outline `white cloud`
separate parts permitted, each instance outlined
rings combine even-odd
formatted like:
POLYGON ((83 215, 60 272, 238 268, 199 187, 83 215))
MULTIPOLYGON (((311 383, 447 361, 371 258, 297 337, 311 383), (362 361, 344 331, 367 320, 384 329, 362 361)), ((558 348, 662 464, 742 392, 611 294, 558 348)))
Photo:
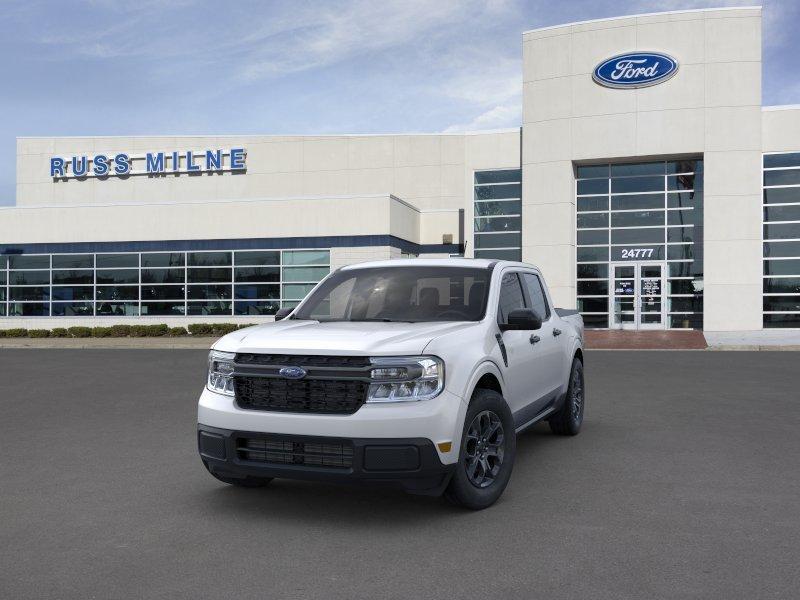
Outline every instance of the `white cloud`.
POLYGON ((521 106, 518 102, 513 104, 498 105, 480 114, 470 121, 466 123, 455 124, 443 129, 445 133, 499 129, 521 126, 521 106))

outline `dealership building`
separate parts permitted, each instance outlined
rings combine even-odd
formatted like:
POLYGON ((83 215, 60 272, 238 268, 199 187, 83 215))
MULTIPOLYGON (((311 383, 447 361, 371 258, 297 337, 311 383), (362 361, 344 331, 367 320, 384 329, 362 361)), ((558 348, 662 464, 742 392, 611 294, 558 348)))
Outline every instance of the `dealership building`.
POLYGON ((762 107, 762 9, 732 8, 628 16, 537 29, 523 33, 523 123, 518 129, 457 134, 19 138, 17 142, 16 206, 0 209, 0 327, 43 327, 139 322, 182 324, 206 321, 268 321, 280 306, 294 306, 329 270, 360 261, 415 256, 458 256, 521 260, 541 267, 557 306, 579 308, 588 327, 725 331, 800 328, 800 106, 762 107))

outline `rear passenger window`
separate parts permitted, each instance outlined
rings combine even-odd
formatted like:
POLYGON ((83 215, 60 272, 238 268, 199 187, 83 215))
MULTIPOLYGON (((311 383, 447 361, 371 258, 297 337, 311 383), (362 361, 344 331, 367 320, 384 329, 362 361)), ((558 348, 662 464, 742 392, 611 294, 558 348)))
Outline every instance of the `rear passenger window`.
POLYGON ((515 309, 526 308, 524 296, 518 275, 516 272, 504 274, 501 283, 498 311, 498 322, 503 324, 507 323, 508 314, 515 309))
POLYGON ((541 281, 537 275, 529 273, 523 273, 523 279, 527 288, 529 297, 531 302, 531 307, 544 321, 550 317, 550 309, 546 299, 541 281))

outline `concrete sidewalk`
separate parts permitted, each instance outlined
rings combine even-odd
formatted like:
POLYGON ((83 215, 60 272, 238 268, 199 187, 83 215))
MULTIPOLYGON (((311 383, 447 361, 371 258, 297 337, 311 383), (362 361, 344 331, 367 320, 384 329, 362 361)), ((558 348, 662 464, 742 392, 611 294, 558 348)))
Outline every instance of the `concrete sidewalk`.
POLYGON ((800 330, 767 329, 763 330, 728 332, 721 332, 705 331, 704 334, 710 350, 800 350, 800 330))

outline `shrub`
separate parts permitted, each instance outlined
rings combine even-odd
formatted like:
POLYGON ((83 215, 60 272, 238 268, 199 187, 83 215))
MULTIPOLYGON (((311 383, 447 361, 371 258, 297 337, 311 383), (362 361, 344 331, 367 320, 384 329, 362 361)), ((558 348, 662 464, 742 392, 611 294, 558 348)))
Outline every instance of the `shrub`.
POLYGON ((50 337, 62 338, 69 337, 69 334, 66 328, 55 328, 50 331, 50 337))
POLYGON ((149 337, 158 337, 167 335, 169 332, 169 327, 165 324, 159 324, 155 325, 146 325, 146 335, 149 337))
POLYGON ((126 337, 130 336, 131 332, 131 325, 117 324, 119 325, 112 325, 110 328, 112 338, 113 337, 126 337))
POLYGON ((2 329, 0 329, 0 338, 2 338, 6 337, 6 330, 2 329))
POLYGON ((188 335, 188 331, 183 327, 170 327, 167 335, 171 337, 177 337, 184 336, 188 335))
POLYGON ((102 338, 111 337, 112 333, 111 327, 93 327, 91 332, 92 337, 98 338, 102 338))
POLYGON ((51 334, 49 330, 43 329, 33 329, 28 331, 28 337, 33 338, 45 338, 50 337, 51 334))
POLYGON ((213 325, 206 323, 197 323, 188 325, 188 330, 191 335, 202 336, 208 336, 213 334, 213 325))
POLYGON ((69 327, 67 330, 70 336, 76 338, 87 338, 92 336, 92 329, 88 327, 80 326, 69 327))
POLYGON ((237 326, 237 329, 242 329, 250 327, 253 327, 257 325, 256 323, 249 323, 247 324, 241 324, 237 326))
POLYGON ((5 330, 5 337, 16 338, 23 337, 27 337, 28 330, 23 328, 12 328, 5 330))
POLYGON ((212 334, 216 336, 220 336, 225 335, 234 331, 238 329, 237 325, 233 323, 217 323, 213 325, 212 334))
POLYGON ((143 325, 131 325, 129 333, 130 337, 147 337, 147 326, 143 325))

